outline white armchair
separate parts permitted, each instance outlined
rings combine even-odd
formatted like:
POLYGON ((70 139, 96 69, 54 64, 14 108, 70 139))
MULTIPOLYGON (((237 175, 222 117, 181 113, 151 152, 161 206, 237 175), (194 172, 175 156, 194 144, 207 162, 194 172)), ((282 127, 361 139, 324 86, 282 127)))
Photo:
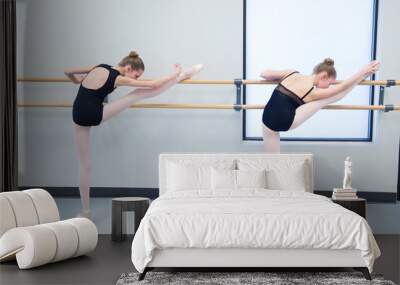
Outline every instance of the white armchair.
POLYGON ((18 265, 20 269, 26 269, 82 255, 94 250, 97 244, 98 236, 97 228, 93 222, 85 218, 76 218, 60 221, 58 209, 54 200, 48 192, 42 189, 30 189, 23 191, 17 191, 0 193, 0 262, 16 258, 18 265))

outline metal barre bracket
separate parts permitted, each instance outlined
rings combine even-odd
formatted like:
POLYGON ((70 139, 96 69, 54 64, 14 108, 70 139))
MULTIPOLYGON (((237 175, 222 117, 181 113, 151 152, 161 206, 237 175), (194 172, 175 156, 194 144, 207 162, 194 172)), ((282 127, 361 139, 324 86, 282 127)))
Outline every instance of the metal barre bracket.
POLYGON ((384 103, 385 88, 384 86, 380 86, 379 91, 379 98, 378 103, 379 105, 383 105, 384 103))
POLYGON ((395 106, 392 104, 386 104, 388 105, 384 105, 384 112, 394 111, 395 110, 395 106))
POLYGON ((396 80, 387 80, 386 87, 396 86, 396 80))
POLYGON ((241 104, 241 96, 242 86, 243 82, 242 79, 234 79, 234 83, 236 87, 236 104, 234 104, 234 110, 239 111, 243 110, 242 109, 241 104))
POLYGON ((239 111, 243 110, 243 108, 241 104, 234 104, 233 107, 234 110, 239 111))

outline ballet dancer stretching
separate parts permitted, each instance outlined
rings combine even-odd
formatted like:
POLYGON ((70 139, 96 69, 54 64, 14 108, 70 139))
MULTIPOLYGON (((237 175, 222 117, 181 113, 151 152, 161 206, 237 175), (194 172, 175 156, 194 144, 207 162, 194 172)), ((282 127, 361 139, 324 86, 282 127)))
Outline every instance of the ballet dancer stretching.
POLYGON ((91 218, 89 201, 90 193, 90 130, 92 126, 96 126, 125 110, 130 106, 140 100, 158 95, 178 82, 188 79, 201 70, 203 66, 199 64, 194 66, 183 72, 180 65, 176 64, 174 72, 167 76, 154 80, 136 80, 141 76, 145 69, 143 61, 136 52, 131 52, 128 56, 124 57, 118 65, 114 67, 106 64, 101 64, 91 68, 68 69, 64 71, 66 76, 73 82, 81 85, 73 104, 73 120, 75 124, 75 137, 78 150, 79 164, 79 188, 82 205, 82 212, 80 216, 91 218), (103 106, 103 102, 106 96, 112 92, 119 86, 125 86, 138 87, 136 89, 124 96, 103 106))
POLYGON ((280 153, 280 131, 288 131, 296 128, 325 106, 341 99, 354 88, 357 84, 377 71, 380 65, 379 61, 373 61, 352 76, 338 84, 330 86, 336 81, 336 72, 333 59, 328 58, 314 67, 313 75, 304 75, 294 70, 285 70, 281 71, 271 70, 266 70, 259 75, 266 80, 279 81, 264 109, 262 118, 264 147, 266 152, 280 153))

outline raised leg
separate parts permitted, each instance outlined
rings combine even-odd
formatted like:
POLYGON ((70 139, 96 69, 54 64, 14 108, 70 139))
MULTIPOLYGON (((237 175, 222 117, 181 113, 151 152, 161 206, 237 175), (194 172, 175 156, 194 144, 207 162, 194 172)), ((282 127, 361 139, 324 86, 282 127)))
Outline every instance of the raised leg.
POLYGON ((103 109, 103 115, 102 122, 106 121, 111 118, 120 113, 139 101, 145 99, 150 98, 156 96, 160 94, 178 82, 175 80, 171 80, 170 82, 159 88, 153 89, 137 89, 120 98, 105 105, 103 109))
POLYGON ((75 138, 78 152, 79 168, 79 188, 82 206, 83 214, 90 215, 90 203, 89 199, 90 195, 90 137, 90 127, 79 126, 75 124, 75 138))
POLYGON ((103 115, 102 122, 106 121, 114 116, 130 107, 131 105, 136 103, 141 100, 149 98, 154 97, 162 93, 179 82, 191 78, 195 74, 199 72, 203 67, 202 65, 195 65, 187 70, 182 72, 177 78, 171 80, 159 88, 153 89, 147 89, 141 88, 134 90, 121 98, 118 99, 105 105, 103 109, 103 115))
POLYGON ((264 148, 266 152, 271 153, 279 153, 280 151, 280 136, 279 132, 274 131, 270 129, 263 124, 263 134, 264 148))
POLYGON ((367 267, 355 267, 354 269, 358 271, 361 271, 363 274, 365 278, 365 279, 370 280, 372 280, 370 273, 367 267))
POLYGON ((341 99, 347 94, 343 92, 331 97, 319 100, 312 101, 300 106, 296 110, 296 112, 295 117, 290 129, 295 129, 312 116, 318 111, 325 106, 340 100, 341 99))

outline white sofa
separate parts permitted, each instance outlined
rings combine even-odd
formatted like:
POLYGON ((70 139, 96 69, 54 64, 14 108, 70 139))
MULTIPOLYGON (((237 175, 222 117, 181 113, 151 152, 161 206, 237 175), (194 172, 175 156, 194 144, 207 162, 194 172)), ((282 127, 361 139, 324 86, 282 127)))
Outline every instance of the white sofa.
POLYGON ((16 259, 20 269, 27 269, 62 260, 83 255, 95 249, 97 244, 98 236, 97 228, 93 222, 85 218, 75 218, 61 221, 56 203, 49 193, 42 189, 31 189, 23 191, 16 191, 0 193, 0 262, 16 259))

